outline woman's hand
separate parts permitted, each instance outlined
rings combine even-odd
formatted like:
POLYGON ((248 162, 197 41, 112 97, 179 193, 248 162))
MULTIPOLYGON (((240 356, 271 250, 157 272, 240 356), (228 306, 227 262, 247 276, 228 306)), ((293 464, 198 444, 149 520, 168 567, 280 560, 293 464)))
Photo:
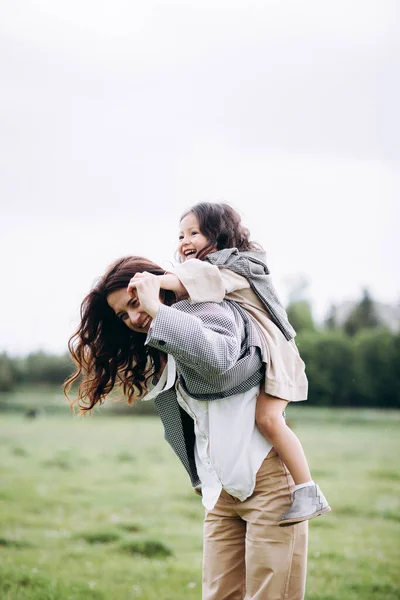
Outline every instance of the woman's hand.
POLYGON ((130 281, 127 288, 129 296, 133 297, 137 294, 141 309, 153 318, 157 315, 161 303, 159 298, 160 294, 160 282, 159 277, 147 272, 137 273, 130 281))

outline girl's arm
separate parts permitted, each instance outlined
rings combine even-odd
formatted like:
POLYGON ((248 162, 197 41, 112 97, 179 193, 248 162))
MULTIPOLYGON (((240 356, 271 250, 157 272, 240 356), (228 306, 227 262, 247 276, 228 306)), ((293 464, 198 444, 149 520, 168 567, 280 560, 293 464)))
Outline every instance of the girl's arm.
MULTIPOLYGON (((203 302, 222 302, 227 294, 239 289, 248 288, 249 285, 246 279, 227 269, 220 269, 214 265, 195 259, 191 259, 186 262, 176 266, 171 271, 157 277, 160 288, 174 292, 178 300, 189 299, 192 304, 203 302)), ((137 274, 132 279, 128 287, 128 294, 135 287, 135 283, 143 274, 137 274)))
MULTIPOLYGON (((178 277, 172 273, 166 272, 165 274, 156 276, 154 275, 157 279, 159 283, 159 287, 162 289, 167 290, 174 292, 178 300, 182 300, 187 298, 188 296, 187 290, 178 277)), ((129 284, 127 289, 129 294, 132 295, 132 290, 136 288, 136 282, 142 278, 142 273, 137 273, 131 280, 129 284)))
POLYGON ((158 276, 160 283, 160 288, 174 292, 178 300, 186 299, 189 296, 185 287, 177 276, 170 272, 167 272, 163 275, 158 276))
POLYGON ((186 295, 193 304, 203 302, 221 302, 227 294, 240 289, 249 288, 249 282, 243 277, 226 268, 220 269, 214 265, 197 259, 191 259, 183 263, 178 265, 172 269, 172 274, 178 278, 181 285, 185 288, 186 295))

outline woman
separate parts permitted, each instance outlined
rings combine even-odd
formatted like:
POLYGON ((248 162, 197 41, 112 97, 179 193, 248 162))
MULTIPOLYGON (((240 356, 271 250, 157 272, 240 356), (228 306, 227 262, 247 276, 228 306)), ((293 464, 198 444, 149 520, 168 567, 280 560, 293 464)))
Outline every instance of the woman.
POLYGON ((278 516, 290 506, 292 481, 278 455, 255 426, 255 406, 262 374, 260 341, 245 312, 234 302, 192 304, 187 300, 177 301, 160 289, 158 276, 164 272, 158 266, 140 257, 128 257, 115 262, 100 279, 82 303, 80 326, 68 345, 78 367, 76 374, 67 383, 67 388, 79 378, 83 378, 78 394, 78 402, 83 410, 89 410, 102 401, 118 382, 130 399, 155 397, 155 404, 164 425, 165 437, 187 470, 194 488, 201 494, 206 511, 204 530, 203 600, 220 600, 232 598, 300 600, 304 598, 307 541, 307 524, 303 523, 290 528, 279 528, 278 516), (126 288, 131 281, 135 287, 126 288))

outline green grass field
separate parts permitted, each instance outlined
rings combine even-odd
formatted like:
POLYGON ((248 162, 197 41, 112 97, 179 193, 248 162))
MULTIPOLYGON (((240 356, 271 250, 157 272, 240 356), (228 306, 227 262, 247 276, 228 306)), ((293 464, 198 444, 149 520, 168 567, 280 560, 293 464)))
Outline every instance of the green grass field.
MULTIPOLYGON (((1 416, 0 447, 1 484, 0 491, 0 599, 80 600, 93 599, 192 600, 201 598, 202 510, 200 498, 193 493, 184 470, 164 440, 160 422, 155 417, 95 415, 84 419, 70 416, 67 409, 65 415, 50 415, 30 420, 21 413, 5 413, 1 416)), ((328 497, 334 512, 310 522, 309 568, 306 599, 311 600, 393 600, 400 598, 400 505, 399 436, 400 414, 395 412, 326 410, 297 405, 288 411, 288 417, 305 447, 315 477, 328 497)))

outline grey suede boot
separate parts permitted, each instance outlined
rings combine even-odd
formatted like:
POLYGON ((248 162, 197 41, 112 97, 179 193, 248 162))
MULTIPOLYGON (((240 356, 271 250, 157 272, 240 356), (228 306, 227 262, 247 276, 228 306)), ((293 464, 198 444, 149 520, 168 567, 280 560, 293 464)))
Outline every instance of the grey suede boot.
POLYGON ((288 526, 317 517, 330 511, 331 509, 326 499, 317 484, 314 484, 295 490, 293 496, 293 501, 289 511, 282 516, 279 521, 279 526, 288 526))

